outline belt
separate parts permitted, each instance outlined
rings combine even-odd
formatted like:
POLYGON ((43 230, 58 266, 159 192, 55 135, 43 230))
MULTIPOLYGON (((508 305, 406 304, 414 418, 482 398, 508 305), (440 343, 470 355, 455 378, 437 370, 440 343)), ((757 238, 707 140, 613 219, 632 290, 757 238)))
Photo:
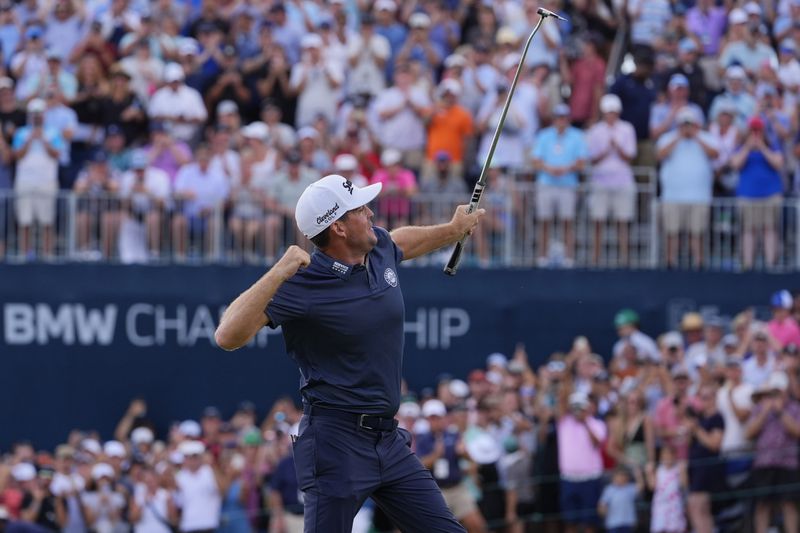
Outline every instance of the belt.
POLYGON ((324 417, 337 419, 355 423, 360 428, 375 431, 392 431, 397 428, 398 422, 393 418, 382 417, 375 415, 354 413, 350 412, 310 405, 304 407, 304 414, 314 417, 324 417))

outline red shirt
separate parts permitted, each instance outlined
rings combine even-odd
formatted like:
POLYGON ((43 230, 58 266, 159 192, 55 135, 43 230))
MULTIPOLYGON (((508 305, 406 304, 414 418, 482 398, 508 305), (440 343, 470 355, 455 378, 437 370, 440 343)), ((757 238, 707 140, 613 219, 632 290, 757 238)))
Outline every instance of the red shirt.
POLYGON ((605 63, 600 57, 590 59, 580 58, 571 65, 572 91, 569 103, 571 112, 571 120, 576 121, 587 121, 596 116, 596 102, 594 96, 598 86, 602 89, 605 85, 605 73, 606 67, 605 63))

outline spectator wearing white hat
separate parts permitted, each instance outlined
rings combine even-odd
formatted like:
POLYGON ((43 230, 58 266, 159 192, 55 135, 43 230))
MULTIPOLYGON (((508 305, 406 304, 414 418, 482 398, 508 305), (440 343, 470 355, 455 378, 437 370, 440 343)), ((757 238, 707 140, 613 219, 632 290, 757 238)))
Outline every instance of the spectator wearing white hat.
POLYGON ((741 132, 735 121, 737 111, 732 102, 725 100, 718 108, 716 116, 709 126, 709 133, 717 144, 719 152, 713 163, 715 178, 715 187, 718 193, 728 196, 734 194, 738 178, 738 173, 734 171, 730 165, 731 158, 737 149, 741 132))
POLYGON ((416 453, 424 466, 430 470, 433 477, 442 491, 445 501, 457 520, 463 524, 469 533, 485 531, 486 524, 466 483, 466 479, 461 469, 461 459, 467 455, 461 434, 455 429, 448 426, 447 408, 439 399, 430 399, 423 404, 421 414, 428 421, 429 431, 415 435, 416 453))
POLYGON ((742 364, 743 378, 744 382, 748 383, 757 389, 765 384, 768 380, 771 374, 777 369, 778 363, 776 354, 771 345, 771 338, 765 328, 760 324, 756 324, 750 328, 750 334, 747 343, 747 347, 748 353, 742 364))
POLYGON ((386 148, 381 155, 381 167, 372 176, 371 183, 382 183, 382 189, 377 201, 376 217, 379 222, 375 224, 381 227, 394 228, 409 225, 412 207, 411 200, 418 191, 417 181, 413 173, 402 165, 402 154, 398 149, 386 148))
POLYGON ((685 107, 678 111, 676 118, 679 125, 677 130, 667 132, 659 138, 656 145, 657 157, 661 164, 659 176, 661 185, 662 217, 663 228, 667 237, 666 252, 667 266, 673 268, 678 266, 678 257, 680 233, 683 229, 689 233, 692 265, 695 269, 704 265, 703 248, 703 236, 707 228, 713 185, 713 173, 712 162, 719 154, 713 138, 706 132, 702 131, 702 120, 691 107, 685 107))
POLYGON ((362 16, 360 30, 349 35, 347 41, 347 58, 349 65, 348 79, 346 91, 349 96, 360 94, 368 94, 374 97, 380 94, 386 86, 385 72, 387 61, 391 54, 391 46, 387 38, 376 32, 374 17, 368 13, 362 16))
POLYGON ((468 111, 457 102, 461 92, 461 87, 458 81, 451 79, 444 79, 437 89, 438 97, 427 125, 426 161, 423 166, 422 175, 426 176, 433 175, 435 155, 443 150, 450 154, 451 160, 452 179, 464 179, 464 160, 466 152, 474 132, 473 120, 468 111))
POLYGON ((712 102, 709 112, 709 119, 714 120, 725 102, 729 102, 732 107, 736 109, 736 122, 737 126, 742 127, 746 126, 748 120, 756 111, 756 100, 747 90, 748 77, 746 72, 740 65, 734 65, 727 68, 725 72, 725 88, 724 92, 716 96, 712 102))
POLYGON ((89 528, 99 533, 116 533, 123 525, 123 518, 122 513, 127 503, 126 495, 121 487, 114 488, 114 483, 117 478, 117 474, 112 466, 106 463, 95 463, 91 470, 91 481, 86 491, 81 497, 86 511, 86 520, 89 528))
POLYGON ((360 172, 358 160, 353 154, 347 153, 342 153, 335 157, 333 162, 335 174, 336 173, 344 177, 358 187, 363 187, 368 185, 368 179, 360 172))
POLYGON ((376 133, 379 141, 383 147, 400 150, 403 155, 404 164, 411 168, 419 169, 422 163, 426 139, 425 122, 431 111, 432 102, 426 91, 415 85, 409 64, 398 64, 395 68, 393 85, 379 93, 372 106, 372 110, 377 116, 378 127, 376 133))
MULTIPOLYGON (((781 41, 778 47, 778 56, 779 60, 778 69, 778 78, 781 84, 790 94, 797 95, 800 88, 800 63, 797 58, 797 53, 798 43, 791 39, 786 39, 781 41)), ((799 13, 797 18, 800 18, 800 2, 794 2, 799 13)))
POLYGON ((16 178, 14 183, 16 218, 20 233, 20 250, 23 254, 32 255, 36 253, 31 246, 31 228, 35 222, 42 227, 42 249, 45 256, 52 256, 54 249, 54 231, 56 195, 58 190, 58 162, 66 143, 59 131, 44 124, 45 102, 40 99, 33 99, 27 104, 28 124, 20 128, 15 132, 12 145, 16 167, 16 178))
POLYGON ((174 476, 181 512, 179 528, 182 533, 191 533, 210 532, 220 527, 221 495, 227 490, 227 484, 222 473, 206 450, 202 442, 198 441, 185 441, 177 448, 184 458, 182 468, 174 476))
POLYGON ((344 81, 344 76, 337 64, 323 61, 322 47, 323 43, 319 35, 311 33, 304 36, 302 40, 303 56, 301 62, 295 64, 292 68, 290 80, 291 89, 298 95, 295 123, 298 127, 308 126, 312 125, 317 115, 323 115, 329 123, 335 120, 341 85, 344 81))
POLYGON ((717 407, 724 420, 724 430, 720 449, 728 465, 728 480, 732 487, 738 486, 746 476, 750 461, 748 456, 751 449, 751 444, 745 433, 746 423, 750 416, 753 405, 752 396, 754 389, 751 384, 743 382, 741 363, 738 358, 732 357, 725 362, 725 382, 718 390, 716 394, 717 407))
POLYGON ((284 117, 284 112, 276 99, 268 99, 263 102, 260 117, 263 122, 268 126, 271 144, 277 149, 286 152, 294 147, 297 138, 295 130, 288 124, 281 121, 284 117))
POLYGON ((558 458, 560 477, 560 491, 561 511, 566 531, 574 531, 582 525, 592 530, 597 526, 597 506, 603 487, 602 481, 603 469, 602 451, 607 432, 605 423, 594 417, 590 400, 584 392, 571 392, 571 384, 565 383, 562 388, 558 404, 557 422, 558 458))
POLYGON ((748 73, 755 74, 764 62, 768 62, 772 64, 777 64, 777 56, 773 48, 759 39, 758 25, 754 28, 748 27, 748 14, 739 8, 734 8, 729 15, 729 23, 734 26, 738 25, 745 26, 741 36, 735 36, 726 44, 719 57, 719 65, 721 69, 726 69, 735 64, 741 65, 748 73))
POLYGON ((148 114, 151 120, 162 122, 168 127, 172 136, 179 140, 187 142, 195 140, 199 127, 208 117, 206 107, 202 97, 198 91, 186 85, 183 67, 176 63, 168 63, 164 71, 164 81, 166 85, 158 90, 152 95, 148 107, 148 114))
POLYGON ((296 151, 299 152, 302 161, 304 165, 321 173, 332 167, 332 163, 329 151, 324 148, 320 133, 315 127, 307 126, 299 129, 297 133, 298 142, 296 151))
POLYGON ((764 533, 769 529, 772 505, 780 502, 784 524, 787 531, 798 531, 798 514, 796 503, 798 476, 798 458, 800 435, 800 404, 788 395, 789 377, 783 372, 775 372, 770 375, 763 385, 757 388, 753 395, 754 408, 745 428, 746 437, 754 441, 755 456, 751 476, 753 488, 757 490, 757 501, 754 514, 755 532, 764 533))
POLYGON ((587 142, 591 164, 589 175, 590 186, 589 205, 589 214, 594 223, 594 238, 592 246, 592 265, 598 265, 600 261, 601 249, 605 248, 603 238, 603 227, 607 221, 612 220, 617 223, 618 260, 621 265, 627 265, 629 260, 629 224, 634 218, 636 203, 636 187, 631 164, 636 155, 637 146, 635 130, 631 124, 620 119, 623 104, 617 95, 608 94, 601 97, 599 105, 602 119, 590 128, 587 133, 587 142))

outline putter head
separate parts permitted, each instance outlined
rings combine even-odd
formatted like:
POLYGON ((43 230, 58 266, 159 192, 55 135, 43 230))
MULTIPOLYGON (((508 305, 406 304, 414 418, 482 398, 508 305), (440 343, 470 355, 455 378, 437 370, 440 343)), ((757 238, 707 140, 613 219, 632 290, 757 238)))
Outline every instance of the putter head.
POLYGON ((567 21, 567 19, 563 17, 552 11, 539 7, 537 10, 537 14, 538 14, 543 17, 553 17, 563 21, 567 21))

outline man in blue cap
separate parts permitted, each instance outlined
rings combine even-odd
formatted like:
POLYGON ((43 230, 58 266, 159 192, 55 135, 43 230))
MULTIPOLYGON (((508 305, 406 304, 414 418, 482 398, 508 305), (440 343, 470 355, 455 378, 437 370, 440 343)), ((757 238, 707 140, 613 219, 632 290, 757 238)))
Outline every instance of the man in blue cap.
POLYGON ((293 445, 299 488, 304 494, 306 533, 350 533, 355 515, 367 497, 372 497, 400 529, 407 532, 464 532, 447 507, 434 480, 410 449, 411 433, 398 428, 394 416, 399 408, 403 343, 404 306, 397 265, 453 243, 474 229, 483 210, 467 214, 465 206, 459 207, 450 222, 434 226, 400 228, 390 232, 372 225, 373 214, 368 205, 382 189, 378 183, 360 189, 340 175, 329 175, 308 186, 296 204, 295 215, 298 229, 318 247, 311 257, 298 246, 291 246, 281 259, 260 279, 230 304, 214 336, 220 347, 231 350, 245 345, 263 326, 282 327, 287 349, 300 367, 304 415, 293 445))

